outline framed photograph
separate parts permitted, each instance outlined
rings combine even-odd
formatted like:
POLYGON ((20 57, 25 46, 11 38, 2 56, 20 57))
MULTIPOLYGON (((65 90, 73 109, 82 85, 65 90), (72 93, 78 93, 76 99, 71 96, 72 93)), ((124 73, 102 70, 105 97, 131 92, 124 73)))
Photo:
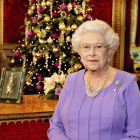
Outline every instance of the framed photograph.
POLYGON ((9 103, 15 103, 19 104, 21 103, 22 93, 24 83, 25 71, 26 71, 25 68, 4 68, 3 67, 1 76, 0 91, 0 102, 9 103))

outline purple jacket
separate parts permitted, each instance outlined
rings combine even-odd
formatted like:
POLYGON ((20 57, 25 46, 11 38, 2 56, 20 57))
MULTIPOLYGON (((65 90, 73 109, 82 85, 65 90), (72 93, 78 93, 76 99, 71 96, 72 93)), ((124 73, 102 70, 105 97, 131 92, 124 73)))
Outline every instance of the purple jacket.
MULTIPOLYGON (((47 133, 50 140, 140 140, 140 94, 138 86, 136 82, 136 76, 123 71, 117 70, 117 72, 113 82, 107 87, 102 89, 98 94, 98 95, 93 98, 87 96, 86 92, 86 88, 85 84, 83 80, 83 76, 85 71, 85 69, 78 72, 71 74, 68 76, 62 91, 61 96, 55 110, 54 115, 50 120, 50 127, 47 133), (121 84, 115 93, 114 89, 116 89, 115 83, 117 80, 121 80, 121 84)), ((91 89, 92 92, 95 91, 91 89)))

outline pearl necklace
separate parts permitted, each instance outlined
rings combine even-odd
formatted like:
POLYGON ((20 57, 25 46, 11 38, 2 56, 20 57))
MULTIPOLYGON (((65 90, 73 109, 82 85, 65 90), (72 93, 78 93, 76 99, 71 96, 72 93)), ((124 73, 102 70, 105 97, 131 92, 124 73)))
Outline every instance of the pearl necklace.
POLYGON ((107 77, 109 73, 109 69, 108 67, 107 73, 106 73, 103 81, 101 85, 97 90, 92 93, 90 92, 89 79, 89 73, 87 73, 86 84, 86 92, 89 97, 94 97, 99 93, 106 81, 107 77))

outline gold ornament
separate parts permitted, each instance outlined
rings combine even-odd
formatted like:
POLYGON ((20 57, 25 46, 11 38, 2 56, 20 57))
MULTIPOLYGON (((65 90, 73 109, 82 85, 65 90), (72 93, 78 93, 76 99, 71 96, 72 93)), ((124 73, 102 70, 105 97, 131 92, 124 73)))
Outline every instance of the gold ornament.
POLYGON ((79 68, 78 69, 78 64, 75 64, 74 66, 74 70, 77 72, 79 68))
POLYGON ((67 36, 66 39, 67 42, 71 42, 71 37, 69 36, 67 36))
POLYGON ((65 24, 63 23, 65 22, 61 22, 60 24, 59 22, 59 29, 61 30, 65 30, 66 28, 65 24))
POLYGON ((33 31, 36 35, 39 31, 40 33, 40 28, 39 27, 35 27, 33 30, 33 31))
POLYGON ((15 63, 15 61, 13 57, 11 60, 11 63, 15 63))
POLYGON ((68 11, 70 12, 71 11, 73 6, 72 5, 70 2, 67 6, 68 11))
POLYGON ((45 22, 50 22, 51 19, 47 14, 44 18, 45 22))
POLYGON ((63 52, 62 58, 66 57, 66 54, 63 52))
POLYGON ((91 12, 92 10, 91 6, 90 8, 89 6, 86 10, 87 12, 91 12))
POLYGON ((53 53, 56 54, 58 53, 59 49, 57 48, 53 48, 53 53))
POLYGON ((41 33, 40 30, 37 34, 38 37, 41 38, 41 33))
POLYGON ((77 18, 77 21, 78 19, 81 23, 83 20, 83 18, 80 14, 77 18))
POLYGON ((69 34, 71 32, 71 28, 72 27, 68 26, 65 31, 66 34, 69 34))
POLYGON ((32 9, 28 9, 28 14, 30 17, 33 13, 33 10, 32 9))
POLYGON ((82 66, 79 62, 78 67, 79 69, 83 67, 82 66))
POLYGON ((43 39, 39 39, 39 43, 42 45, 46 43, 47 42, 43 39))
POLYGON ((47 6, 50 6, 51 2, 48 0, 46 3, 47 6))
POLYGON ((74 12, 77 14, 79 14, 83 12, 83 7, 80 5, 76 5, 74 8, 74 12))
POLYGON ((41 6, 44 10, 46 7, 46 5, 45 0, 43 0, 41 4, 41 6))
POLYGON ((85 2, 89 2, 91 0, 84 0, 85 2))
POLYGON ((45 29, 41 29, 41 38, 45 38, 46 36, 46 30, 45 29))
POLYGON ((69 74, 74 72, 74 68, 72 67, 68 69, 67 72, 69 74))
POLYGON ((74 65, 73 60, 72 62, 72 58, 69 62, 70 65, 74 65))
POLYGON ((47 43, 52 44, 53 42, 53 40, 50 36, 47 40, 47 43))
POLYGON ((79 27, 74 23, 71 27, 71 28, 73 31, 77 29, 79 27))
POLYGON ((34 3, 31 7, 32 10, 35 10, 35 5, 34 3))
POLYGON ((27 25, 31 24, 31 21, 27 21, 27 25))
POLYGON ((49 32, 50 32, 51 28, 50 26, 46 26, 46 31, 49 32))
POLYGON ((40 52, 37 52, 35 55, 36 58, 39 59, 41 58, 41 56, 40 52))

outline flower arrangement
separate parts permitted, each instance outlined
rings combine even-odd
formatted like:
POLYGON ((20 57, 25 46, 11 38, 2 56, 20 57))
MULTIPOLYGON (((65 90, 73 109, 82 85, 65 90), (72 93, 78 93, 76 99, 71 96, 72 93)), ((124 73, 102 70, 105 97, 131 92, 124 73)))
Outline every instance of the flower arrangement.
POLYGON ((51 95, 47 96, 47 99, 51 99, 52 98, 56 100, 59 99, 59 95, 60 95, 64 84, 66 79, 66 76, 62 71, 61 75, 59 75, 56 73, 55 73, 50 77, 48 77, 44 78, 44 83, 43 81, 44 85, 44 93, 39 95, 39 97, 41 96, 50 94, 51 95))

